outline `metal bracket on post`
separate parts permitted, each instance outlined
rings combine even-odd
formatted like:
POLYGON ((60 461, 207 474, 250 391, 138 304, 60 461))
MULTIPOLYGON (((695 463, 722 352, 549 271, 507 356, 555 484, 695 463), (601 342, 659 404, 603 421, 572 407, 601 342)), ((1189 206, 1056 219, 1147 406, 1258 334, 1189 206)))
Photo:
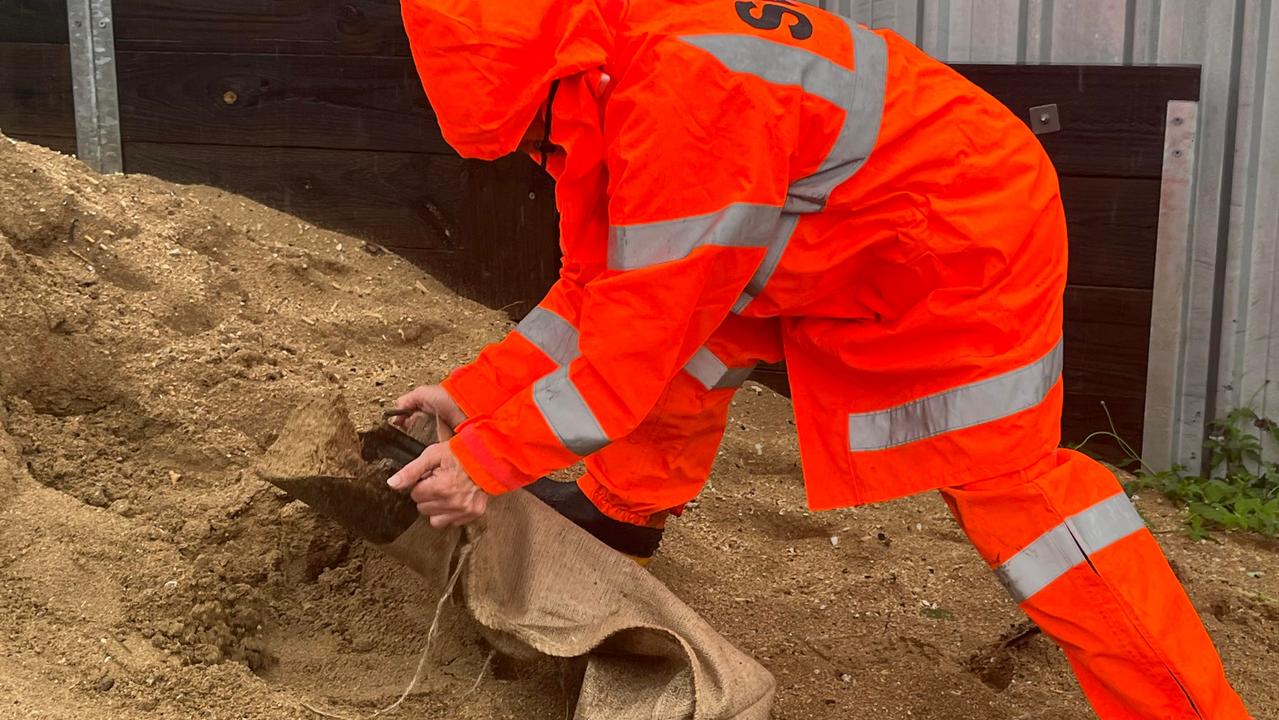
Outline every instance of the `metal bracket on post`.
POLYGON ((1057 105, 1054 103, 1030 108, 1029 112, 1032 131, 1038 135, 1054 133, 1062 129, 1057 105))
POLYGON ((110 0, 68 0, 67 6, 78 155, 81 160, 99 172, 108 173, 121 172, 123 168, 114 48, 114 33, 110 0))

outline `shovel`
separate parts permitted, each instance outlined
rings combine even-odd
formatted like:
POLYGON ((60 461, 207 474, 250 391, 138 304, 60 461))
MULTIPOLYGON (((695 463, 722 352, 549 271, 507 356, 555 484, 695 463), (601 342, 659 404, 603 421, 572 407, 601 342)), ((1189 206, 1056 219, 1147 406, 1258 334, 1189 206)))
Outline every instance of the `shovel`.
MULTIPOLYGON (((392 543, 414 524, 419 515, 415 505, 407 495, 396 492, 387 486, 386 479, 420 455, 428 445, 417 438, 424 436, 438 436, 439 432, 433 415, 411 423, 410 429, 418 433, 418 437, 388 422, 384 422, 370 430, 359 433, 361 455, 366 464, 359 476, 314 475, 286 477, 262 474, 263 478, 361 538, 379 545, 392 543)), ((405 413, 389 410, 383 417, 389 418, 405 413)))

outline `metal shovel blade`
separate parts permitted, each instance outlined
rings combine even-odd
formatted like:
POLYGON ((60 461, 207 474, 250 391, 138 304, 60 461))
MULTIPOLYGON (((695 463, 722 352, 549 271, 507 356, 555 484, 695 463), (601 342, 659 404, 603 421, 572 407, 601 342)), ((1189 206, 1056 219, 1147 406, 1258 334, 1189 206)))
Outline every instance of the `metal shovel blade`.
POLYGON ((335 521, 354 534, 376 544, 387 544, 393 541, 412 525, 418 516, 417 508, 410 498, 389 488, 385 482, 392 474, 423 452, 427 446, 407 433, 386 423, 360 434, 362 457, 368 465, 361 477, 320 475, 288 477, 268 476, 262 477, 295 498, 300 500, 322 515, 335 521))

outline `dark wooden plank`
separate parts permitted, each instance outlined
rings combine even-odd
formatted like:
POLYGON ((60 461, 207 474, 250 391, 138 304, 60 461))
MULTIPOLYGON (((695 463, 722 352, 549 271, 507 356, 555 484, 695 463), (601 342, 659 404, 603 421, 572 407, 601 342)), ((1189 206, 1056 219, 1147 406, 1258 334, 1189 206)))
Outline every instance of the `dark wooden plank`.
POLYGON ((1161 174, 1166 107, 1169 100, 1198 100, 1200 68, 1188 66, 1131 67, 1099 66, 976 65, 964 64, 953 67, 1009 107, 1018 117, 1028 121, 1029 107, 1057 103, 1062 127, 1060 132, 1039 136, 1062 175, 1159 178, 1161 174))
MULTIPOLYGON (((1153 269, 1160 182, 1145 179, 1080 178, 1062 178, 1062 191, 1067 210, 1071 247, 1071 284, 1147 289, 1153 286, 1153 269)), ((558 257, 558 248, 551 244, 543 257, 530 256, 530 245, 506 239, 523 237, 527 230, 497 232, 494 224, 502 221, 499 217, 485 213, 481 221, 485 229, 479 234, 490 239, 471 249, 478 272, 506 272, 525 263, 533 272, 513 272, 502 281, 504 304, 521 299, 515 296, 523 286, 534 297, 554 276, 554 262, 558 257)), ((506 197, 477 198, 474 207, 505 207, 513 223, 528 216, 524 188, 529 179, 523 169, 523 159, 516 159, 517 166, 499 187, 491 187, 485 192, 506 193, 506 197)), ((544 219, 548 216, 544 209, 539 215, 544 219)))
MULTIPOLYGON (((1144 425, 1145 397, 1152 292, 1145 290, 1069 286, 1065 295, 1065 359, 1063 375, 1065 390, 1063 413, 1063 443, 1078 443, 1091 433, 1110 430, 1108 411, 1121 437, 1139 453, 1144 425)), ((1098 438, 1088 445, 1089 451, 1113 462, 1126 456, 1113 440, 1098 438)))
POLYGON ((453 242, 462 196, 462 159, 443 155, 293 148, 266 148, 129 142, 123 146, 127 172, 141 172, 181 183, 207 184, 241 194, 324 227, 350 233, 361 238, 393 245, 412 245, 420 254, 435 253, 443 264, 454 250, 453 242))
MULTIPOLYGON (((1066 445, 1076 445, 1098 432, 1111 432, 1112 423, 1117 434, 1137 453, 1141 452, 1144 421, 1144 402, 1131 399, 1116 400, 1111 397, 1066 391, 1064 399, 1062 426, 1062 442, 1066 445)), ((1083 451, 1113 462, 1127 460, 1127 455, 1113 438, 1097 434, 1084 446, 1083 451)))
POLYGON ((407 152, 452 152, 443 140, 411 61, 401 58, 236 54, 119 52, 117 64, 123 141, 128 142, 162 142, 290 147, 316 147, 407 152))
POLYGON ((67 45, 28 43, 0 43, 0 133, 65 137, 75 137, 74 109, 71 82, 69 51, 67 45))
POLYGON ((401 20, 399 0, 217 0, 187 0, 183 2, 168 0, 117 0, 113 4, 117 50, 169 50, 255 53, 340 54, 406 56, 409 51, 401 20))
POLYGON ((495 162, 467 161, 466 191, 462 217, 462 248, 455 273, 462 280, 455 285, 462 294, 494 307, 504 308, 517 318, 528 312, 543 296, 558 276, 560 261, 553 181, 526 156, 514 155, 495 162))
POLYGON ((1152 179, 1073 177, 1061 177, 1061 192, 1066 211, 1070 245, 1069 273, 1068 282, 1072 284, 1147 289, 1153 287, 1160 191, 1160 181, 1152 179))
POLYGON ((75 155, 77 151, 76 139, 73 137, 65 137, 34 135, 15 134, 8 136, 12 139, 43 146, 68 155, 75 155))
MULTIPOLYGON (((1065 405, 1063 412, 1063 437, 1065 442, 1078 442, 1092 432, 1110 429, 1101 402, 1105 402, 1125 440, 1138 450, 1144 425, 1145 383, 1148 352, 1151 292, 1142 290, 1071 286, 1065 294, 1065 359, 1064 363, 1065 405)), ((783 364, 759 367, 751 378, 785 395, 790 395, 783 364)), ((1118 446, 1099 443, 1103 456, 1116 459, 1118 446)))
POLYGON ((65 0, 0 0, 0 43, 14 42, 33 43, 59 43, 64 44, 68 42, 68 25, 65 0))
POLYGON ((1147 366, 1152 292, 1144 290, 1070 286, 1065 293, 1065 324, 1064 328, 1065 358, 1064 378, 1068 391, 1118 398, 1144 399, 1147 366))
POLYGON ((750 379, 761 384, 786 397, 791 396, 785 362, 773 364, 760 364, 752 374, 750 379))

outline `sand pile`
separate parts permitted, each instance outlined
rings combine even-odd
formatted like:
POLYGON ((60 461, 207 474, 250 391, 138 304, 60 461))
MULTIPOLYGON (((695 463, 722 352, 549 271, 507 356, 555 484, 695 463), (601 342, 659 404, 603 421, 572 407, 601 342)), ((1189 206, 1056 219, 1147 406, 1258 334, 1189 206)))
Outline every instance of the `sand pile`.
MULTIPOLYGON (((434 380, 510 327, 504 317, 459 298, 394 255, 216 190, 175 186, 145 177, 97 176, 70 158, 0 138, 0 718, 306 718, 304 702, 359 715, 394 701, 412 675, 439 590, 256 477, 253 471, 295 405, 319 392, 342 392, 359 428, 374 423, 387 402, 415 384, 434 380)), ((789 405, 769 392, 750 386, 739 397, 715 474, 705 494, 671 530, 652 571, 714 626, 778 677, 777 718, 966 718, 1079 720, 1090 717, 1058 650, 1027 627, 935 497, 924 497, 855 511, 806 513, 789 405)), ((1177 512, 1159 499, 1141 498, 1139 506, 1164 542, 1224 653, 1228 671, 1259 718, 1279 719, 1279 565, 1275 545, 1240 537, 1196 544, 1180 534, 1177 512)), ((495 666, 476 692, 468 694, 487 656, 474 630, 450 607, 430 674, 398 716, 420 718, 560 718, 565 710, 564 668, 556 663, 495 666)))
MULTIPOLYGON (((113 717, 303 717, 300 700, 369 709, 401 690, 412 674, 437 591, 257 478, 252 469, 292 408, 317 390, 341 391, 361 421, 372 421, 389 401, 414 384, 435 380, 509 325, 503 317, 457 297, 395 256, 351 238, 323 231, 240 198, 204 188, 181 188, 146 177, 98 176, 68 157, 0 138, 0 396, 4 407, 0 460, 0 716, 81 717, 85 708, 113 717)), ((473 683, 485 656, 465 627, 457 628, 435 656, 443 667, 425 684, 430 698, 414 706, 425 717, 459 716, 446 709, 473 683)), ((476 702, 475 716, 523 715, 523 699, 476 702)))

